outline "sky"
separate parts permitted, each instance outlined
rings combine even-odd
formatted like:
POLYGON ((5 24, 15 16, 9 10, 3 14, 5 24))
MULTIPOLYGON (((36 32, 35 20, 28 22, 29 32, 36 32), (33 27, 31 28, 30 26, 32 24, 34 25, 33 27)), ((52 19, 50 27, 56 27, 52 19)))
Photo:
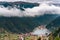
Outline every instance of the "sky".
POLYGON ((51 1, 60 2, 60 0, 0 0, 1 1, 8 1, 9 2, 20 1, 32 2, 36 2, 45 1, 51 1))

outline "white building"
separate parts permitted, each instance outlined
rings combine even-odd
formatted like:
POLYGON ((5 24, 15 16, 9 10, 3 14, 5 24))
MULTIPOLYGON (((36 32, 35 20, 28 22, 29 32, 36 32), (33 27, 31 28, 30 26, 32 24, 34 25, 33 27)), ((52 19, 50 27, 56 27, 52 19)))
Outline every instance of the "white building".
POLYGON ((34 35, 38 35, 36 36, 41 37, 41 40, 48 40, 48 37, 47 37, 51 32, 46 28, 42 25, 42 26, 37 27, 39 28, 33 29, 35 30, 31 33, 34 35))

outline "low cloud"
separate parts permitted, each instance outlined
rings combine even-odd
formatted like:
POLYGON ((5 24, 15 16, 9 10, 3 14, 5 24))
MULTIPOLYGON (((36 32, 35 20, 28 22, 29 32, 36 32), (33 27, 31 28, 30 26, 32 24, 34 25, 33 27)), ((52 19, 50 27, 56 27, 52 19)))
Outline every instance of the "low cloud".
POLYGON ((31 8, 25 8, 27 9, 24 8, 25 11, 23 11, 14 7, 14 8, 9 9, 9 7, 5 8, 6 7, 0 7, 0 16, 11 17, 17 16, 18 17, 29 17, 27 16, 32 17, 43 15, 46 14, 60 14, 60 7, 52 5, 47 4, 45 3, 41 3, 39 6, 31 8))
POLYGON ((40 6, 32 8, 29 8, 25 9, 25 12, 27 16, 37 16, 47 14, 60 14, 60 7, 58 7, 56 6, 43 3, 40 5, 40 6))

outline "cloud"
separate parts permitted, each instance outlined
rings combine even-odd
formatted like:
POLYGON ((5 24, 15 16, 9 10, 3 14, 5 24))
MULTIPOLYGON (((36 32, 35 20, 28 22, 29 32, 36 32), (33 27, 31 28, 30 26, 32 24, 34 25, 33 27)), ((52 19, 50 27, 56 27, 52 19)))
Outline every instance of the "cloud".
POLYGON ((40 5, 40 6, 32 8, 29 8, 25 9, 25 12, 27 16, 38 16, 36 15, 40 16, 38 15, 50 14, 60 14, 60 7, 58 7, 56 6, 43 3, 40 5))
POLYGON ((20 0, 0 0, 1 1, 6 1, 10 2, 17 1, 22 1, 20 0))
POLYGON ((1 1, 5 1, 9 2, 20 1, 31 2, 36 2, 47 1, 51 1, 60 2, 60 0, 0 0, 1 1))
POLYGON ((10 16, 8 17, 15 16, 22 16, 22 13, 24 13, 20 10, 16 8, 13 8, 11 9, 3 7, 2 9, 0 6, 0 16, 8 16, 6 17, 10 16))
POLYGON ((31 8, 26 8, 25 11, 21 11, 21 10, 14 7, 14 8, 9 9, 9 7, 5 8, 6 7, 0 7, 0 16, 11 17, 17 16, 18 17, 33 17, 42 15, 47 14, 60 14, 60 7, 52 5, 50 5, 45 3, 41 3, 39 6, 31 8))

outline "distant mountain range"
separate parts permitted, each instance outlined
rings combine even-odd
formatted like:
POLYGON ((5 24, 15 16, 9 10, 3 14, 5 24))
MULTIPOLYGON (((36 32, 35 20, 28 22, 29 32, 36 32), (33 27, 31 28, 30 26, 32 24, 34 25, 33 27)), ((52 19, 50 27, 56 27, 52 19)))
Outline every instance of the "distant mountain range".
MULTIPOLYGON (((32 8, 36 6, 39 6, 41 4, 39 3, 32 3, 20 1, 15 1, 17 2, 0 2, 0 5, 4 5, 2 6, 7 7, 9 6, 13 8, 14 7, 19 8, 17 9, 25 10, 22 8, 32 8)), ((49 5, 54 4, 52 5, 60 6, 60 3, 48 3, 49 5)))
POLYGON ((17 2, 0 2, 0 5, 4 5, 2 6, 7 7, 9 6, 13 8, 14 7, 19 8, 17 9, 25 10, 22 8, 31 8, 35 6, 39 6, 39 4, 37 3, 32 3, 19 1, 17 2))

